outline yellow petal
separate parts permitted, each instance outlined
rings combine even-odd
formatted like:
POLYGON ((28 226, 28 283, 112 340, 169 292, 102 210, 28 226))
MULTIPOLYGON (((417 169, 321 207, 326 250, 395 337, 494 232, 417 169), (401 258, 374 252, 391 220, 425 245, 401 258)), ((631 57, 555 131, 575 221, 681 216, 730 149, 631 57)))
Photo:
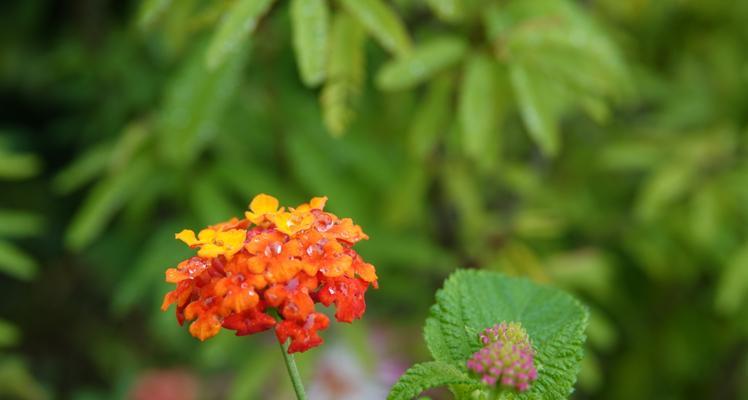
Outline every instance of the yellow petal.
POLYGON ((293 235, 302 230, 308 229, 314 222, 314 217, 311 213, 301 212, 298 209, 293 212, 284 212, 276 214, 274 222, 277 230, 288 235, 293 235))
POLYGON ((182 241, 188 245, 189 246, 193 246, 199 243, 195 235, 194 231, 185 229, 175 235, 175 238, 182 241))
POLYGON ((249 206, 250 209, 253 213, 258 214, 274 213, 278 210, 279 204, 278 200, 270 195, 264 194, 259 194, 253 198, 249 206))
POLYGON ((201 230, 198 235, 198 239, 200 243, 207 243, 212 242, 215 238, 217 233, 216 231, 212 229, 207 228, 202 230, 201 230))
POLYGON ((216 241, 220 242, 225 251, 226 257, 230 259, 233 255, 239 251, 242 247, 246 238, 246 231, 238 229, 222 232, 218 232, 216 237, 216 241))
POLYGON ((225 252, 224 248, 216 245, 212 243, 209 243, 202 246, 198 252, 198 256, 205 258, 215 258, 225 252))

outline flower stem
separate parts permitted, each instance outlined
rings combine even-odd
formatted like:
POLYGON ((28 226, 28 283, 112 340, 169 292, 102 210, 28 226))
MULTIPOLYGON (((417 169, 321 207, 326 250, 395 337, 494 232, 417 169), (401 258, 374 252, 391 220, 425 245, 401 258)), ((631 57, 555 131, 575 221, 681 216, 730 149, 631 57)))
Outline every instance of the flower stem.
POLYGON ((280 347, 284 358, 285 364, 295 392, 298 400, 307 400, 303 384, 301 380, 300 375, 295 362, 293 354, 288 354, 288 345, 279 342, 280 347))

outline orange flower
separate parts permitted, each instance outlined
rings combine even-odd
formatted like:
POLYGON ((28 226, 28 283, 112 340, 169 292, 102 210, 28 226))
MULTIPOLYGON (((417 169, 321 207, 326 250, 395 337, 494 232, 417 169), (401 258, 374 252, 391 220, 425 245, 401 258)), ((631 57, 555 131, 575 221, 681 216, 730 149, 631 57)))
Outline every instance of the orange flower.
POLYGON ((217 334, 222 328, 234 330, 238 336, 256 333, 275 327, 276 336, 282 343, 290 339, 289 353, 305 351, 324 342, 317 332, 327 328, 330 319, 315 310, 316 302, 328 307, 334 303, 337 309, 335 316, 338 321, 349 322, 361 317, 365 310, 364 295, 370 284, 377 288, 376 269, 360 257, 351 247, 357 242, 368 238, 351 219, 338 219, 335 215, 323 211, 327 197, 318 197, 286 211, 272 195, 260 194, 252 200, 243 220, 235 218, 203 229, 197 235, 191 230, 183 230, 175 236, 192 248, 198 248, 197 255, 179 263, 176 268, 166 269, 166 281, 178 285, 164 297, 163 310, 175 303, 178 322, 191 321, 189 333, 203 341, 217 334), (267 313, 268 308, 275 309, 280 322, 267 313))

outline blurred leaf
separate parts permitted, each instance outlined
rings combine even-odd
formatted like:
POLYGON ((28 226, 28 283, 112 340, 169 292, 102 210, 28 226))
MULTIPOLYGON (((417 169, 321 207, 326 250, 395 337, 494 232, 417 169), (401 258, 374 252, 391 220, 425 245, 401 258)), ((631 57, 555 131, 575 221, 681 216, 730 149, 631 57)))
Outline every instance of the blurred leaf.
POLYGON ((273 193, 279 196, 285 192, 281 179, 272 170, 257 164, 241 164, 225 160, 225 161, 217 165, 214 172, 219 180, 226 186, 243 198, 247 203, 256 195, 260 193, 273 193))
POLYGON ((167 12, 173 0, 141 0, 139 9, 137 15, 137 23, 141 29, 148 29, 159 20, 161 16, 167 12))
POLYGON ((411 46, 411 42, 406 29, 399 17, 383 0, 337 0, 348 13, 356 18, 361 24, 384 48, 400 57, 407 55, 410 51, 411 46))
POLYGON ((376 85, 383 90, 399 90, 411 88, 429 79, 438 72, 455 64, 461 60, 467 49, 467 44, 461 37, 443 35, 431 39, 418 46, 406 56, 400 57, 386 63, 379 71, 376 78, 376 85))
POLYGON ((6 210, 0 209, 0 237, 6 237, 15 238, 33 236, 38 234, 42 231, 43 221, 41 217, 37 214, 22 211, 12 210, 6 210))
POLYGON ((401 376, 396 384, 392 388, 387 398, 389 400, 409 400, 418 395, 425 390, 434 387, 457 384, 471 385, 475 387, 480 387, 479 383, 471 378, 462 370, 449 363, 438 361, 433 361, 416 364, 411 367, 401 376))
POLYGON ((267 348, 260 351, 259 354, 252 354, 235 375, 227 400, 242 400, 261 397, 262 390, 275 371, 271 366, 277 363, 277 354, 275 349, 267 348), (260 364, 264 368, 257 368, 260 364))
POLYGON ((0 179, 17 180, 27 179, 36 175, 41 168, 41 161, 35 155, 15 152, 12 152, 7 149, 0 147, 0 179))
POLYGON ((658 216, 660 211, 665 207, 669 206, 676 200, 683 195, 693 186, 696 176, 691 166, 680 163, 673 163, 671 162, 654 171, 648 179, 643 183, 636 205, 636 215, 645 221, 649 221, 658 216))
POLYGON ((124 129, 115 145, 110 155, 109 164, 110 169, 114 171, 124 168, 127 168, 139 150, 145 145, 149 132, 144 123, 140 121, 136 121, 127 125, 124 129))
POLYGON ((484 235, 493 224, 487 224, 486 206, 480 191, 480 186, 476 178, 478 178, 464 162, 443 163, 441 181, 451 205, 457 213, 460 222, 459 227, 460 238, 469 251, 474 252, 480 244, 478 238, 484 235))
POLYGON ((377 264, 398 265, 406 265, 414 270, 419 270, 449 272, 457 261, 454 255, 434 242, 425 237, 412 234, 403 234, 377 235, 377 231, 366 231, 373 237, 377 237, 377 240, 371 240, 364 243, 359 243, 360 252, 377 264))
MULTIPOLYGON (((498 91, 499 82, 496 76, 499 72, 498 66, 487 56, 480 54, 474 54, 469 60, 466 66, 460 90, 458 113, 461 129, 463 146, 466 154, 478 162, 491 155, 486 155, 486 149, 491 147, 491 136, 498 136, 498 122, 500 117, 503 99, 498 91)), ((494 149, 497 154, 498 149, 494 149)))
POLYGON ((439 142, 439 137, 443 136, 449 124, 452 102, 453 79, 449 76, 441 76, 430 82, 427 91, 415 112, 409 128, 408 135, 409 148, 411 152, 417 159, 422 160, 435 150, 439 142))
POLYGON ((247 46, 241 42, 249 40, 249 36, 254 30, 261 16, 268 11, 274 0, 236 0, 232 6, 226 11, 220 23, 216 29, 206 53, 206 61, 210 70, 215 70, 223 65, 228 60, 230 55, 239 58, 247 46))
POLYGON ((194 181, 190 198, 192 207, 201 222, 206 225, 211 225, 221 221, 227 220, 234 216, 241 215, 245 205, 241 203, 234 204, 226 194, 221 186, 216 184, 214 176, 210 175, 200 177, 194 181))
POLYGON ((292 0, 290 7, 293 31, 293 42, 297 63, 303 82, 308 86, 315 86, 320 84, 324 81, 328 54, 328 42, 329 12, 326 0, 292 0))
MULTIPOLYGON (((193 161, 206 144, 218 133, 222 117, 231 101, 247 57, 248 40, 244 40, 241 44, 237 44, 236 53, 218 68, 211 71, 207 70, 198 51, 185 63, 168 85, 163 106, 160 113, 157 128, 160 150, 167 160, 174 165, 185 165, 193 161)), ((248 2, 243 0, 235 4, 242 4, 248 2)))
POLYGON ((428 5, 437 16, 444 21, 453 22, 459 21, 463 16, 464 12, 463 5, 463 0, 426 0, 428 5))
POLYGON ((519 64, 510 64, 509 68, 511 81, 518 103, 522 117, 531 136, 545 154, 549 156, 555 155, 559 149, 559 138, 558 117, 556 108, 547 94, 544 77, 534 73, 519 64))
POLYGON ((105 178, 96 185, 87 196, 80 208, 74 216, 66 232, 65 240, 67 245, 74 250, 79 250, 86 246, 100 234, 116 212, 122 208, 129 198, 135 195, 138 187, 152 170, 153 166, 150 160, 140 158, 133 161, 127 169, 105 178))
POLYGON ((579 386, 586 391, 595 392, 599 389, 602 383, 602 369, 600 362, 595 354, 590 352, 585 352, 585 356, 581 361, 581 366, 579 376, 579 386))
POLYGON ((423 208, 426 198, 426 194, 428 187, 428 177, 426 172, 420 163, 414 163, 405 168, 395 182, 391 182, 391 189, 388 197, 385 201, 384 209, 387 213, 387 222, 393 225, 404 225, 418 221, 423 214, 423 208))
POLYGON ((611 291, 611 284, 614 277, 612 267, 607 257, 598 250, 589 248, 557 254, 549 258, 546 263, 546 270, 556 284, 569 290, 580 291, 585 291, 599 300, 604 299, 611 291))
POLYGON ((590 311, 590 317, 589 326, 587 331, 589 344, 601 350, 610 350, 618 341, 618 333, 610 320, 599 310, 592 308, 590 311))
POLYGON ((727 315, 734 314, 746 302, 748 291, 748 244, 744 244, 731 258, 721 274, 716 289, 716 293, 715 306, 718 312, 727 315))
POLYGON ((605 147, 601 149, 599 155, 603 166, 610 169, 623 171, 648 169, 657 164, 661 159, 663 155, 663 149, 656 142, 640 138, 634 140, 627 140, 611 141, 607 143, 605 147))
POLYGON ((106 168, 113 150, 111 144, 108 143, 94 146, 88 149, 82 154, 77 156, 72 162, 56 175, 52 183, 54 190, 61 194, 67 194, 79 188, 87 183, 103 172, 106 168))
POLYGON ((36 381, 29 371, 28 367, 20 359, 2 355, 0 358, 0 398, 23 400, 44 400, 50 398, 40 383, 36 381))
POLYGON ((565 226, 565 222, 558 211, 539 208, 524 207, 514 212, 512 223, 512 228, 517 235, 528 238, 545 238, 545 239, 557 237, 563 234, 565 226))
POLYGON ((699 243, 707 244, 712 243, 715 238, 719 237, 721 228, 723 224, 723 216, 726 211, 720 201, 720 196, 721 190, 717 187, 711 185, 698 191, 694 196, 691 203, 690 220, 690 225, 692 233, 699 243))
POLYGON ((363 47, 365 36, 357 21, 342 13, 334 15, 331 32, 330 53, 327 68, 327 80, 320 97, 325 125, 334 136, 343 134, 354 117, 354 107, 360 93, 364 77, 364 56, 363 47))
POLYGON ((167 267, 175 267, 182 257, 186 257, 190 252, 187 248, 173 238, 176 233, 185 228, 172 221, 163 221, 148 238, 129 268, 120 279, 111 299, 111 311, 118 316, 122 316, 131 311, 136 304, 146 304, 149 291, 155 288, 156 284, 164 280, 163 274, 167 267))
POLYGON ((0 272, 20 280, 27 281, 33 279, 37 272, 37 263, 28 255, 9 242, 0 240, 0 272))
POLYGON ((17 344, 20 338, 20 332, 16 326, 5 320, 0 319, 0 348, 4 348, 14 346, 17 344))
POLYGON ((481 347, 477 332, 503 321, 519 321, 527 331, 536 352, 535 360, 541 372, 529 391, 519 394, 508 392, 509 398, 566 398, 572 392, 579 368, 585 339, 584 333, 588 319, 588 312, 578 301, 560 290, 535 284, 525 279, 509 278, 501 274, 483 271, 459 270, 450 276, 436 296, 438 302, 432 308, 424 333, 429 350, 437 361, 462 366, 467 359, 481 347))

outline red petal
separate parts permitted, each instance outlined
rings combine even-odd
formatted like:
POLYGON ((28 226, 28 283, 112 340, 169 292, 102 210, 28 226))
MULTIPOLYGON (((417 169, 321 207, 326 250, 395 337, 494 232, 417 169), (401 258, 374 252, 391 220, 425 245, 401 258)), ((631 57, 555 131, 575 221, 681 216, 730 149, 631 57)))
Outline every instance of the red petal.
POLYGON ((264 331, 274 326, 276 322, 274 318, 262 312, 256 310, 253 310, 242 313, 235 313, 225 318, 223 322, 223 327, 227 329, 236 330, 236 336, 242 336, 264 331))

